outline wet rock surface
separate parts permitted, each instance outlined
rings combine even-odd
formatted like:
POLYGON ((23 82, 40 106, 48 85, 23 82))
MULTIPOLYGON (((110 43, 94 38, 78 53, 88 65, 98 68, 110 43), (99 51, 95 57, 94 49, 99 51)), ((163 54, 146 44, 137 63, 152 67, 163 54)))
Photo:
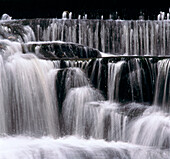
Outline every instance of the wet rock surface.
POLYGON ((74 43, 68 43, 56 41, 52 42, 31 42, 26 44, 26 48, 29 49, 24 51, 32 52, 36 53, 39 56, 43 56, 46 58, 52 59, 65 58, 75 58, 73 59, 82 58, 94 58, 101 57, 101 56, 100 52, 96 49, 90 48, 91 47, 86 47, 82 45, 74 43))

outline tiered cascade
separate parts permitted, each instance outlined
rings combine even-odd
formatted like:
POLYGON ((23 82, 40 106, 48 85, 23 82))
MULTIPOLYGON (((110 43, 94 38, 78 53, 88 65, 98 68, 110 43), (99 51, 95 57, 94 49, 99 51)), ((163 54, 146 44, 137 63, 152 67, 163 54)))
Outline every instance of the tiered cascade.
POLYGON ((9 19, 1 21, 0 26, 0 159, 18 158, 53 159, 57 158, 62 159, 80 158, 81 159, 148 159, 169 159, 170 153, 170 116, 169 112, 170 98, 170 62, 169 58, 170 52, 170 20, 146 21, 107 20, 69 19, 53 19, 13 20, 9 19))

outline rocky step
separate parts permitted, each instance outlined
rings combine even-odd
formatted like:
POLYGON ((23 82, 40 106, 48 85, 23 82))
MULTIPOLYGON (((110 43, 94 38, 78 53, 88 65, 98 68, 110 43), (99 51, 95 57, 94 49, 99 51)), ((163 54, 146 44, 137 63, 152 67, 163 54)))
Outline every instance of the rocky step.
POLYGON ((88 47, 75 43, 56 41, 48 41, 46 42, 30 42, 23 44, 24 52, 31 52, 37 54, 37 56, 38 56, 50 59, 67 58, 75 58, 73 59, 82 58, 94 58, 101 57, 100 51, 99 51, 96 49, 88 47))

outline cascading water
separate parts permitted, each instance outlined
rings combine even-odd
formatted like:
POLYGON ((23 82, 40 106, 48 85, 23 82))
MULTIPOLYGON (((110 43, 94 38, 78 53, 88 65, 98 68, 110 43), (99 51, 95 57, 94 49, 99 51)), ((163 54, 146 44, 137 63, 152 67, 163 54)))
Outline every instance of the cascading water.
POLYGON ((49 21, 48 27, 44 28, 43 26, 38 26, 41 28, 36 38, 42 41, 59 40, 63 41, 68 42, 78 43, 83 45, 98 49, 103 52, 114 54, 141 55, 169 55, 170 49, 169 43, 170 43, 170 20, 158 21, 152 21, 148 20, 148 21, 139 20, 135 21, 117 20, 78 20, 72 19, 74 20, 64 19, 60 20, 56 19, 52 19, 54 20, 49 21))
POLYGON ((5 96, 2 101, 3 101, 2 105, 5 112, 4 123, 5 121, 5 131, 1 134, 29 134, 42 135, 49 134, 58 135, 59 131, 58 124, 58 120, 56 115, 57 111, 57 103, 55 95, 55 88, 51 85, 55 85, 55 80, 54 82, 56 71, 51 76, 51 72, 54 67, 52 62, 48 61, 42 61, 38 59, 33 55, 14 54, 16 55, 9 56, 4 62, 2 68, 4 68, 3 72, 4 76, 1 82, 1 86, 5 88, 2 89, 3 97, 5 93, 5 96))
POLYGON ((11 20, 11 17, 5 14, 0 22, 0 159, 18 158, 51 159, 70 159, 74 158, 89 159, 169 159, 170 153, 170 116, 169 112, 170 98, 170 62, 169 58, 170 52, 170 20, 162 18, 157 21, 145 20, 130 21, 122 20, 88 20, 86 15, 84 19, 71 19, 72 13, 67 20, 67 12, 66 11, 61 19, 11 20))
POLYGON ((169 71, 170 73, 170 63, 169 59, 161 61, 158 64, 158 76, 156 84, 156 89, 155 100, 155 104, 160 105, 158 104, 165 106, 167 106, 168 108, 170 101, 170 95, 169 97, 170 85, 169 81, 170 76, 169 71), (161 91, 162 90, 164 91, 161 91))

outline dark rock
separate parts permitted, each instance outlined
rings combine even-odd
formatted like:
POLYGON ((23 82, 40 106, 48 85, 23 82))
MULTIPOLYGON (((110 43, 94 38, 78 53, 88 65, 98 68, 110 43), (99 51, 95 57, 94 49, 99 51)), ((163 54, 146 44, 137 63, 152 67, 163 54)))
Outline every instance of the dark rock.
POLYGON ((91 48, 87 47, 84 46, 76 43, 70 43, 55 41, 51 42, 32 42, 24 44, 28 50, 24 52, 31 52, 38 53, 44 56, 45 58, 50 59, 66 58, 70 59, 75 58, 73 59, 82 58, 94 58, 101 57, 101 56, 100 52, 96 49, 91 48))

